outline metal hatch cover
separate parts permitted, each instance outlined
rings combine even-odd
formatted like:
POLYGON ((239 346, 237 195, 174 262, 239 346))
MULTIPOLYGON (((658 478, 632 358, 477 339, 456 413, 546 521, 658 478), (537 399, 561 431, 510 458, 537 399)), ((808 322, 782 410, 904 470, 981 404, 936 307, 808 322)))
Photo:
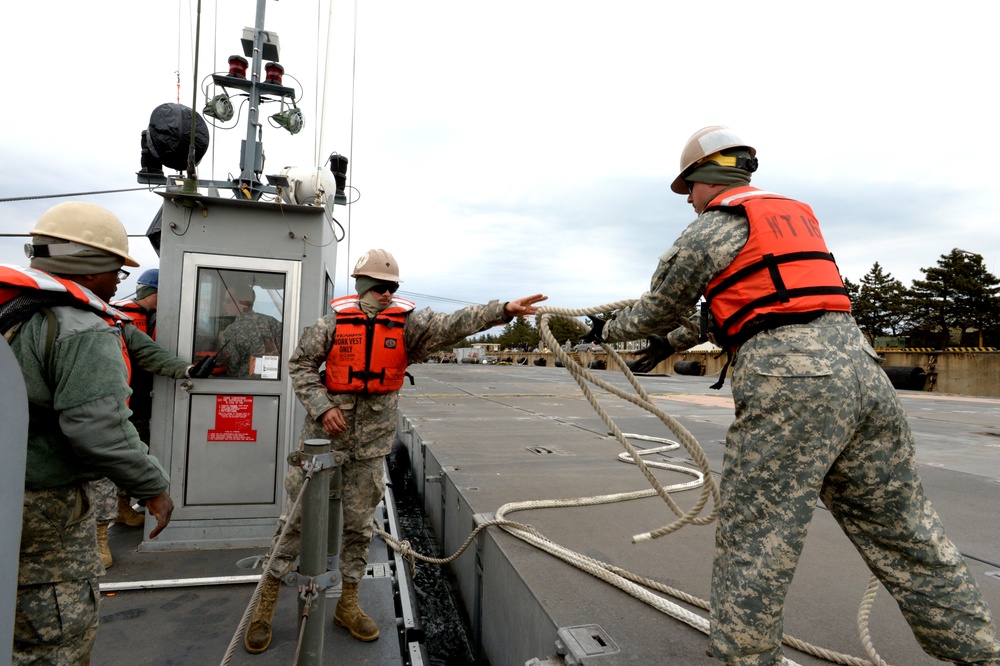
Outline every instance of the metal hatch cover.
POLYGON ((611 655, 620 652, 619 648, 599 625, 582 625, 578 626, 561 628, 556 632, 558 637, 556 643, 558 653, 564 656, 568 666, 575 666, 583 664, 586 658, 611 655))

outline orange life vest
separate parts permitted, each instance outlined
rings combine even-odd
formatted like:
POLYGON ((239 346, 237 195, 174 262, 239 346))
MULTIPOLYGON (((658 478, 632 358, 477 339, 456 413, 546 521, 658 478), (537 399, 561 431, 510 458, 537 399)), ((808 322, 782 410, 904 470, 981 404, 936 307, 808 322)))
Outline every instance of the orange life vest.
POLYGON ((121 332, 122 323, 130 321, 130 317, 99 298, 89 290, 71 280, 58 277, 37 269, 7 265, 0 265, 0 306, 26 291, 34 290, 52 293, 56 297, 70 297, 69 302, 60 302, 59 305, 71 305, 94 312, 109 325, 116 328, 129 381, 131 380, 131 365, 124 337, 121 332))
POLYGON ((359 299, 355 294, 332 300, 331 307, 336 316, 335 339, 326 359, 325 386, 334 393, 361 393, 382 394, 394 392, 402 387, 408 362, 403 335, 406 318, 416 305, 412 302, 394 297, 390 306, 370 319, 360 308, 359 299))
POLYGON ((741 209, 748 219, 750 229, 747 243, 732 263, 709 283, 704 294, 713 315, 717 334, 726 345, 737 347, 758 332, 783 325, 806 322, 827 311, 850 312, 851 303, 833 256, 828 250, 813 212, 807 204, 749 186, 743 186, 722 192, 706 206, 706 210, 722 210, 741 209))
POLYGON ((131 323, 144 333, 155 340, 155 311, 146 308, 133 300, 121 300, 119 301, 113 301, 112 305, 119 310, 127 314, 132 319, 131 323))

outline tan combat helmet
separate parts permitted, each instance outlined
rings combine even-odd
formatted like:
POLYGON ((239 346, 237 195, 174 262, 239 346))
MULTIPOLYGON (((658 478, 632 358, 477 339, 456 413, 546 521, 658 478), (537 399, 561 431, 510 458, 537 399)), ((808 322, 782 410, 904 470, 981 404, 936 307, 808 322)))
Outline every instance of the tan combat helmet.
POLYGON ((125 228, 115 215, 103 207, 84 202, 66 202, 52 207, 39 218, 34 229, 29 232, 34 236, 46 236, 69 241, 69 246, 62 248, 49 246, 49 257, 58 254, 72 254, 78 251, 80 245, 105 251, 121 258, 126 266, 135 267, 140 266, 129 254, 128 238, 125 228))
POLYGON ((726 166, 740 168, 753 172, 756 168, 755 160, 752 166, 740 164, 738 157, 716 156, 718 152, 732 148, 744 148, 748 150, 751 159, 755 157, 756 150, 742 141, 732 130, 724 126, 709 126, 699 130, 689 138, 682 152, 680 163, 680 172, 671 185, 671 190, 678 194, 690 194, 684 179, 685 175, 704 162, 711 161, 719 162, 720 166, 726 166))
POLYGON ((388 251, 381 249, 372 249, 360 257, 350 277, 367 276, 379 280, 400 283, 398 265, 395 259, 388 251))

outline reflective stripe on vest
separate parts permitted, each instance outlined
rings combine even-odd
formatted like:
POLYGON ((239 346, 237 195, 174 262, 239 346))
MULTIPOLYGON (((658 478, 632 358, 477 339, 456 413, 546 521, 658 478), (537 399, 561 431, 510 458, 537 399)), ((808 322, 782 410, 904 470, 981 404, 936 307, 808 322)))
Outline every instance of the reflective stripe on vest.
POLYGON ((727 345, 737 346, 754 333, 769 328, 768 321, 780 325, 793 322, 795 316, 824 311, 850 311, 850 301, 832 254, 828 250, 812 210, 808 205, 776 194, 746 186, 725 191, 709 203, 705 210, 738 208, 747 216, 750 229, 747 243, 731 264, 711 281, 705 291, 718 331, 727 345))
MULTIPOLYGON (((68 294, 72 296, 90 309, 102 315, 106 315, 120 321, 131 321, 130 317, 101 299, 88 289, 73 281, 55 276, 37 269, 10 265, 0 264, 0 288, 4 288, 5 295, 14 288, 31 289, 68 294)), ((0 302, 4 302, 10 298, 4 297, 0 302)))
POLYGON ((125 322, 130 322, 131 318, 98 297, 88 289, 71 280, 58 277, 37 269, 0 264, 0 303, 4 303, 26 290, 36 290, 73 296, 75 306, 92 311, 109 325, 116 328, 129 381, 131 381, 131 365, 121 326, 125 322))
POLYGON ((371 319, 361 310, 358 296, 346 296, 331 301, 331 306, 337 318, 334 343, 328 353, 326 361, 325 384, 330 391, 336 393, 361 393, 382 394, 394 392, 402 387, 408 362, 403 336, 406 317, 415 307, 414 303, 395 297, 390 306, 371 319))

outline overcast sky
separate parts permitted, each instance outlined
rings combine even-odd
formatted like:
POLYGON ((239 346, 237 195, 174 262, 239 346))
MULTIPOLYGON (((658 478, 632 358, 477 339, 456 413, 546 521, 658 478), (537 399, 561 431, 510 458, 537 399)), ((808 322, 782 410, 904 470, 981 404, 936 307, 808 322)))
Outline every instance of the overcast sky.
MULTIPOLYGON (((581 308, 637 297, 646 289, 657 257, 695 216, 684 198, 669 191, 684 143, 695 130, 710 124, 729 125, 758 150, 760 165, 753 184, 811 204, 843 274, 856 283, 876 262, 907 286, 954 247, 981 254, 989 271, 998 273, 996 157, 1000 152, 995 100, 997 4, 982 2, 744 2, 430 1, 323 1, 267 1, 265 26, 279 35, 286 84, 302 88, 305 129, 294 137, 281 128, 264 127, 265 173, 323 163, 332 150, 350 156, 350 181, 361 197, 337 216, 350 233, 338 250, 337 295, 354 287, 346 276, 359 254, 372 247, 388 248, 401 264, 405 291, 452 300, 414 299, 437 309, 545 292, 553 305, 581 308)), ((156 105, 177 101, 179 71, 181 104, 192 105, 195 0, 77 2, 12 2, 5 8, 6 94, 0 105, 0 198, 136 187, 140 135, 156 105)), ((252 0, 202 0, 199 83, 214 71, 226 72, 244 26, 254 25, 252 0)), ((130 234, 144 234, 162 199, 142 191, 85 198, 119 214, 130 234)), ((198 175, 222 179, 239 172, 240 129, 216 132, 198 175)), ((67 198, 0 203, 0 234, 26 233, 43 211, 67 198)), ((118 290, 121 297, 134 290, 134 277, 158 261, 147 239, 131 238, 132 254, 144 265, 118 290)), ((24 264, 23 238, 0 238, 0 262, 24 264)))

